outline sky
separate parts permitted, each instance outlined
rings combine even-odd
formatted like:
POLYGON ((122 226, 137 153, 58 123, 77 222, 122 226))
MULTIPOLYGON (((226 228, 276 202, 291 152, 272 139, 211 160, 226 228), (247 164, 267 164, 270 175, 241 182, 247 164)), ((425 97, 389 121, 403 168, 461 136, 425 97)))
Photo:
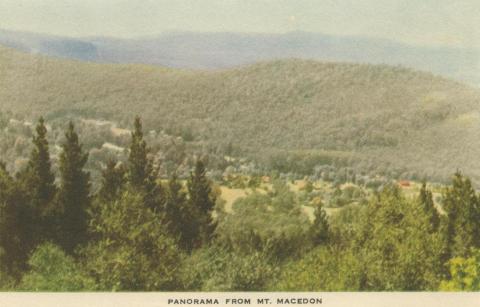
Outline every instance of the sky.
POLYGON ((231 32, 283 33, 293 31, 305 31, 336 35, 356 35, 391 39, 417 45, 437 46, 441 45, 470 48, 480 48, 480 1, 475 0, 283 0, 35 0, 0 0, 0 29, 36 32, 74 37, 93 36, 109 36, 123 38, 151 36, 170 31, 231 32))

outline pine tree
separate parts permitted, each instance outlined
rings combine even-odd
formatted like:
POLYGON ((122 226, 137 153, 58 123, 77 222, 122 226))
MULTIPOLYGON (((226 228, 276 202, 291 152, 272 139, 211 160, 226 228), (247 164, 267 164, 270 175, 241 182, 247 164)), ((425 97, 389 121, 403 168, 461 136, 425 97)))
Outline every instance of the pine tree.
POLYGON ((148 148, 143 136, 142 124, 138 115, 135 119, 130 148, 130 152, 128 160, 128 175, 129 183, 136 191, 144 194, 144 203, 149 208, 160 213, 165 201, 164 192, 161 185, 156 182, 157 178, 157 171, 153 166, 152 160, 148 158, 148 148))
POLYGON ((32 151, 28 166, 34 174, 34 180, 36 180, 33 186, 30 186, 33 192, 33 201, 37 203, 43 209, 53 200, 56 190, 54 182, 56 178, 51 170, 51 165, 48 142, 46 138, 47 130, 44 123, 44 119, 40 118, 39 122, 36 128, 37 135, 32 139, 35 146, 32 151))
POLYGON ((148 151, 146 143, 143 138, 142 124, 140 118, 137 116, 134 123, 134 131, 132 132, 131 139, 130 152, 128 160, 129 162, 129 181, 132 186, 137 187, 143 187, 148 176, 148 161, 147 157, 148 151))
POLYGON ((124 186, 125 182, 125 168, 121 165, 117 167, 117 162, 113 160, 108 160, 106 167, 102 172, 102 181, 100 190, 98 193, 98 198, 103 202, 108 202, 116 200, 121 192, 124 186))
POLYGON ((314 222, 310 227, 310 231, 309 231, 312 242, 316 245, 322 244, 327 242, 329 238, 329 227, 328 218, 324 209, 321 204, 315 208, 314 215, 314 222))
POLYGON ((168 183, 168 189, 164 211, 164 222, 170 235, 176 238, 179 245, 184 249, 188 249, 188 238, 194 236, 195 232, 191 231, 194 229, 195 221, 188 207, 190 205, 186 200, 186 194, 183 190, 182 184, 178 180, 176 174, 173 174, 168 183))
POLYGON ((59 225, 60 230, 59 243, 64 248, 67 253, 72 253, 76 246, 85 242, 87 238, 87 209, 90 203, 90 176, 88 172, 84 171, 84 167, 88 159, 88 154, 83 152, 82 146, 79 142, 78 136, 74 129, 74 124, 70 122, 65 136, 66 140, 62 147, 63 150, 60 156, 60 167, 61 178, 58 202, 60 208, 59 225))
POLYGON ((447 253, 449 257, 456 256, 464 257, 469 256, 471 248, 480 247, 480 223, 478 222, 480 217, 480 208, 478 196, 476 194, 469 179, 458 172, 454 176, 452 186, 447 189, 444 195, 444 209, 447 215, 447 219, 446 232, 445 236, 447 241, 448 251, 447 253))
POLYGON ((16 278, 19 278, 21 274, 27 267, 27 260, 37 241, 32 239, 36 230, 34 227, 36 220, 28 203, 29 199, 20 186, 14 180, 7 171, 4 164, 0 162, 0 276, 4 273, 16 278))
POLYGON ((34 147, 31 152, 29 161, 26 169, 20 172, 17 177, 19 185, 22 186, 30 199, 31 208, 34 219, 32 222, 36 226, 36 230, 32 234, 32 239, 37 243, 45 239, 51 238, 53 231, 52 226, 52 202, 56 194, 55 177, 51 169, 51 163, 49 151, 49 145, 46 137, 47 131, 45 124, 44 119, 40 118, 36 128, 36 134, 33 138, 33 143, 34 147))
POLYGON ((149 159, 147 163, 147 167, 146 168, 147 172, 147 176, 144 187, 145 195, 144 199, 145 205, 153 211, 159 213, 157 214, 163 215, 164 204, 166 200, 165 191, 161 183, 157 182, 158 174, 158 169, 153 167, 153 162, 149 159))
POLYGON ((428 190, 425 182, 423 182, 422 185, 419 195, 419 201, 424 211, 429 218, 430 223, 432 227, 432 230, 435 231, 438 229, 440 221, 440 217, 438 212, 434 205, 432 193, 430 190, 428 190))
POLYGON ((188 190, 190 207, 193 212, 196 213, 196 220, 198 224, 198 233, 195 238, 193 238, 192 247, 197 247, 208 242, 211 238, 216 227, 215 223, 212 216, 216 200, 214 195, 212 193, 210 183, 206 176, 206 170, 203 162, 199 159, 197 160, 194 172, 192 173, 188 182, 188 190))

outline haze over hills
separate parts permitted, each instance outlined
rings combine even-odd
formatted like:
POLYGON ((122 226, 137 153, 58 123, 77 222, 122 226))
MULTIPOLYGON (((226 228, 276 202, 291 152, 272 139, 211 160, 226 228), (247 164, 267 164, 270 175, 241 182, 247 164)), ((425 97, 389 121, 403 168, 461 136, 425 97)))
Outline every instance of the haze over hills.
POLYGON ((71 38, 21 32, 16 32, 0 30, 0 44, 31 53, 38 53, 51 56, 104 63, 132 63, 149 64, 175 68, 200 69, 222 69, 269 60, 293 58, 338 62, 348 62, 378 64, 401 65, 415 69, 428 71, 475 85, 480 85, 479 60, 480 51, 476 50, 460 49, 448 47, 425 47, 408 45, 394 41, 362 37, 331 36, 317 33, 293 32, 283 34, 172 32, 153 37, 134 39, 121 39, 92 37, 88 38, 71 38))
POLYGON ((140 65, 99 64, 55 59, 37 55, 32 55, 0 47, 0 111, 8 110, 32 120, 41 115, 48 119, 74 117, 115 120, 122 125, 129 125, 134 114, 142 116, 148 129, 172 131, 190 131, 195 141, 210 146, 224 148, 232 144, 244 154, 264 161, 282 154, 295 155, 296 159, 315 156, 333 163, 346 163, 361 170, 385 171, 411 176, 444 179, 460 167, 476 179, 480 178, 480 139, 478 133, 480 126, 480 92, 473 88, 431 74, 398 67, 292 60, 272 61, 224 71, 191 71, 140 65))

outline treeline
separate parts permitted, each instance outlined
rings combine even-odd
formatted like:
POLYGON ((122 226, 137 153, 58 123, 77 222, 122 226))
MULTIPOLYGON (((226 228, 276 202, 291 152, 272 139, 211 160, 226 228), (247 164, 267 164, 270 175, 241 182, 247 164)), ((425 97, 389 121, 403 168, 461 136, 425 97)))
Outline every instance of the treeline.
POLYGON ((260 290, 316 291, 361 290, 480 290, 480 199, 469 179, 458 173, 454 176, 452 185, 445 189, 441 209, 434 204, 431 193, 425 183, 416 199, 406 198, 396 186, 386 186, 363 204, 347 206, 334 215, 327 216, 320 201, 316 206, 312 222, 304 212, 301 201, 280 178, 274 178, 272 190, 266 193, 258 191, 236 201, 230 214, 226 212, 213 184, 207 177, 204 161, 199 157, 186 183, 173 174, 168 180, 159 180, 157 162, 153 160, 144 138, 141 120, 136 117, 131 137, 127 163, 110 161, 103 170, 100 190, 93 192, 89 173, 84 169, 88 159, 72 123, 68 125, 58 163, 59 177, 53 174, 44 120, 40 118, 33 139, 33 146, 27 167, 14 175, 8 173, 3 165, 0 170, 0 289, 7 290, 63 291, 134 291, 183 290, 197 291, 260 290))
POLYGON ((175 288, 171 283, 171 275, 176 269, 179 253, 187 253, 211 240, 215 225, 212 215, 216 196, 212 193, 203 162, 199 159, 187 185, 187 194, 174 174, 166 186, 159 181, 156 167, 148 154, 149 150, 144 140, 140 119, 136 118, 130 146, 128 164, 122 165, 110 160, 103 172, 101 189, 96 194, 92 194, 89 173, 84 170, 88 155, 83 150, 73 124, 69 123, 59 160, 59 178, 55 178, 52 168, 44 120, 40 118, 33 141, 34 146, 27 167, 13 176, 9 174, 3 163, 0 172, 0 259, 3 283, 7 275, 13 284, 18 284, 25 272, 35 266, 28 259, 37 248, 63 253, 76 260, 87 258, 91 261, 91 273, 100 275, 95 284, 104 289, 152 290, 166 287, 175 288), (122 264, 133 270, 137 267, 148 273, 149 277, 142 277, 133 271, 130 280, 123 282, 114 279, 116 273, 122 278, 129 278, 122 269, 115 267, 122 264))

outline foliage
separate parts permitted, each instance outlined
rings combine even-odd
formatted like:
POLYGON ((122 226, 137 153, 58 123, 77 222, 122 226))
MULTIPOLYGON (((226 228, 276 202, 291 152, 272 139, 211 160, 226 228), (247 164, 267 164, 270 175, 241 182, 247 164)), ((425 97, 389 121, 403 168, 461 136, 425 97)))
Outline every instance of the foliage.
POLYGON ((470 247, 480 247, 480 202, 470 180, 457 172, 453 178, 451 187, 447 188, 444 194, 444 209, 447 214, 447 218, 446 235, 448 247, 448 256, 458 256, 463 257, 469 255, 470 247))
POLYGON ((365 290, 413 290, 417 289, 430 290, 437 288, 442 269, 443 237, 438 233, 432 232, 432 226, 429 222, 429 218, 418 203, 405 199, 396 186, 390 186, 371 200, 367 206, 362 217, 359 231, 354 239, 354 247, 355 253, 363 263, 365 276, 361 286, 365 290))
POLYGON ((264 290, 267 282, 277 273, 275 267, 270 264, 265 254, 261 252, 254 252, 244 255, 228 249, 215 245, 201 248, 188 257, 182 265, 181 272, 183 288, 189 291, 260 291, 264 290))
POLYGON ((275 259, 280 260, 300 254, 304 250, 309 248, 307 234, 310 224, 307 217, 303 212, 293 193, 288 188, 283 182, 277 181, 274 185, 274 190, 270 196, 255 192, 242 199, 237 200, 233 205, 233 213, 224 216, 220 219, 216 233, 219 241, 229 246, 234 250, 244 253, 249 253, 253 251, 266 251, 275 259))
MULTIPOLYGON (((10 291, 15 290, 15 282, 13 278, 6 273, 1 270, 0 271, 0 291, 10 291)), ((2 251, 3 252, 0 247, 0 258, 1 256, 2 251)))
POLYGON ((134 131, 132 132, 129 159, 129 181, 132 186, 136 187, 140 187, 144 185, 149 175, 151 164, 147 158, 148 149, 145 141, 143 138, 142 124, 140 118, 136 116, 134 124, 134 131))
POLYGON ((211 238, 216 227, 216 223, 213 219, 212 214, 215 206, 216 196, 212 191, 210 182, 206 176, 206 171, 205 166, 202 160, 198 159, 195 166, 194 172, 192 172, 187 183, 189 208, 191 212, 190 215, 194 219, 189 219, 186 224, 193 230, 191 233, 192 237, 185 236, 189 242, 191 248, 197 247, 207 243, 211 238))
POLYGON ((312 176, 303 178, 294 173, 265 176, 248 161, 241 162, 231 157, 227 160, 237 166, 208 172, 202 159, 193 159, 170 152, 173 161, 165 168, 163 158, 153 159, 146 141, 157 133, 151 131, 144 139, 141 121, 137 117, 130 144, 129 160, 126 165, 111 160, 103 171, 100 188, 96 194, 91 194, 91 179, 86 169, 88 156, 71 122, 64 137, 53 132, 63 145, 51 163, 45 125, 42 120, 37 127, 29 164, 16 178, 12 177, 4 163, 0 163, 0 288, 9 290, 62 291, 96 290, 111 291, 169 291, 178 290, 239 291, 265 290, 316 291, 359 290, 363 291, 450 290, 478 290, 478 271, 480 236, 480 199, 469 178, 456 173, 450 186, 445 189, 440 203, 433 200, 433 193, 423 184, 418 195, 411 195, 416 186, 404 193, 398 185, 391 185, 386 177, 375 177, 379 184, 369 191, 367 177, 345 166, 336 171, 332 166, 316 166, 312 176), (237 178, 242 185, 262 188, 239 191, 245 196, 227 205, 219 196, 223 188, 214 184, 211 178, 237 178), (336 199, 346 200, 341 208, 324 208, 322 200, 331 201, 336 199), (158 170, 170 168, 171 177, 164 185, 158 170), (59 175, 57 186, 50 176, 57 167, 59 175), (334 183, 314 182, 317 178, 327 176, 334 183), (50 231, 44 231, 47 220, 55 222, 50 231), (57 246, 49 243, 54 230, 57 246), (308 182, 303 188, 298 186, 301 177, 308 182), (352 183, 361 181, 367 186, 361 187, 352 183), (46 187, 38 179, 45 175, 46 187), (183 177, 177 178, 176 170, 181 170, 183 177))
POLYGON ((361 261, 351 250, 341 250, 329 247, 320 246, 316 248, 299 260, 289 262, 280 268, 281 272, 277 278, 273 279, 269 285, 268 290, 275 291, 357 291, 361 290, 361 284, 363 276, 363 271, 361 261))
POLYGON ((109 160, 105 168, 102 173, 102 181, 100 190, 97 195, 100 200, 106 202, 112 201, 118 198, 119 194, 123 190, 125 182, 125 173, 126 171, 122 165, 117 166, 117 162, 113 160, 109 160))
POLYGON ((62 146, 63 150, 60 156, 59 166, 60 172, 60 188, 58 194, 57 207, 58 213, 57 214, 59 229, 58 243, 64 248, 67 253, 72 253, 77 245, 87 242, 87 210, 90 204, 90 184, 89 173, 83 170, 88 158, 88 154, 84 153, 80 144, 72 122, 70 122, 68 129, 65 135, 65 142, 62 146))
POLYGON ((442 261, 443 243, 441 235, 432 231, 429 218, 418 203, 405 199, 395 187, 387 187, 384 191, 371 199, 366 207, 351 208, 333 220, 331 244, 317 248, 299 260, 286 264, 279 279, 270 284, 273 290, 306 291, 359 290, 432 290, 437 288, 442 274, 442 261))
POLYGON ((480 291, 480 250, 473 251, 471 256, 467 258, 457 257, 454 258, 449 261, 450 279, 442 281, 440 285, 440 290, 445 291, 480 291))
POLYGON ((38 244, 44 238, 52 238, 55 231, 53 223, 52 203, 57 191, 54 181, 55 177, 52 170, 52 164, 50 158, 49 145, 46 137, 47 129, 43 118, 41 117, 38 122, 36 129, 36 134, 33 138, 33 148, 30 154, 27 167, 20 172, 17 177, 20 184, 28 195, 30 202, 32 219, 31 223, 37 228, 31 233, 33 244, 38 244))
POLYGON ((137 116, 134 122, 134 130, 131 135, 131 139, 130 150, 128 160, 128 183, 135 189, 143 194, 145 198, 144 201, 145 205, 152 210, 161 211, 164 200, 164 192, 161 185, 156 183, 157 173, 153 166, 153 161, 148 156, 149 149, 144 139, 141 119, 137 116))
POLYGON ((316 245, 326 243, 329 238, 329 231, 330 233, 329 227, 328 218, 321 204, 316 206, 314 213, 314 221, 309 230, 309 236, 311 241, 316 245))
POLYGON ((191 240, 196 234, 194 233, 195 229, 192 225, 195 221, 193 215, 194 211, 189 201, 187 201, 186 194, 181 183, 178 180, 175 174, 173 174, 168 183, 168 191, 164 211, 164 218, 168 232, 173 237, 177 237, 177 241, 180 247, 188 251, 190 248, 191 240))
POLYGON ((20 285, 18 287, 19 290, 32 291, 54 291, 58 292, 69 291, 89 291, 96 290, 96 285, 94 280, 86 274, 86 273, 74 259, 64 253, 59 247, 49 243, 44 243, 35 250, 28 262, 30 269, 22 278, 20 285))
POLYGON ((16 184, 13 178, 9 175, 4 166, 0 164, 0 271, 2 275, 18 278, 21 273, 26 267, 26 263, 29 254, 36 242, 33 240, 39 238, 33 235, 36 229, 35 224, 38 220, 34 218, 31 208, 28 204, 24 191, 20 186, 16 184))
POLYGON ((440 223, 440 216, 434 204, 432 193, 431 191, 427 190, 426 183, 424 182, 423 181, 422 186, 419 195, 419 201, 421 205, 422 205, 426 215, 429 217, 429 221, 432 226, 432 228, 435 232, 438 228, 440 223))
POLYGON ((143 201, 143 194, 126 190, 119 199, 111 203, 105 203, 99 207, 99 212, 91 219, 90 230, 98 239, 89 243, 82 253, 85 258, 85 264, 94 277, 99 288, 106 291, 147 291, 172 290, 177 288, 176 277, 179 261, 182 257, 173 239, 168 236, 159 215, 145 207, 143 201))

